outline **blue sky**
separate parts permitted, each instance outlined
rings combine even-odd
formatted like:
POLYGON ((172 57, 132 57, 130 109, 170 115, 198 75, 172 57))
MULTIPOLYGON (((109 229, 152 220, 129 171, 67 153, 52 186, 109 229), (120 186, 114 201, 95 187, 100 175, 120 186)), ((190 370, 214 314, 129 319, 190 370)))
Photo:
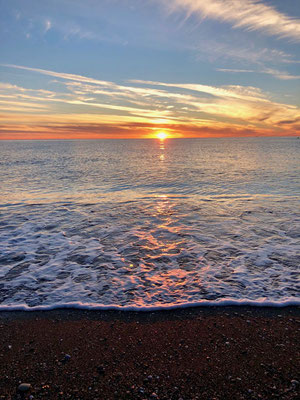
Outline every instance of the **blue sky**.
POLYGON ((194 136, 299 135, 300 51, 300 2, 296 0, 146 0, 0 0, 0 39, 1 43, 0 62, 0 139, 19 138, 150 137, 162 129, 173 137, 194 136))

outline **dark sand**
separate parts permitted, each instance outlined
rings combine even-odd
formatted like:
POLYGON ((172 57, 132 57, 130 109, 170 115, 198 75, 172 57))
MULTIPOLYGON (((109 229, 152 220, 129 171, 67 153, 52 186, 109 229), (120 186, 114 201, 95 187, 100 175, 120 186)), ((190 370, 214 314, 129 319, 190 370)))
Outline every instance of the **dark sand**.
POLYGON ((22 399, 16 390, 20 382, 29 382, 33 389, 22 398, 44 399, 184 399, 214 400, 239 399, 297 399, 300 393, 299 358, 300 308, 213 307, 149 313, 99 312, 68 310, 60 310, 45 312, 0 312, 0 399, 22 399))

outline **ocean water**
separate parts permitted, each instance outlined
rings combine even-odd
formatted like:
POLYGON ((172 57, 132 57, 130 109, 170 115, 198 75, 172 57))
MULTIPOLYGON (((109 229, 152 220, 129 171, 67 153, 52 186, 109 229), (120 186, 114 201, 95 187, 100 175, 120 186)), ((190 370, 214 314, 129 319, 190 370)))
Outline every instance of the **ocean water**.
POLYGON ((83 141, 0 141, 0 309, 48 309, 57 307, 153 309, 201 305, 248 304, 275 305, 299 304, 300 226, 300 140, 296 138, 230 138, 224 139, 112 140, 83 141))

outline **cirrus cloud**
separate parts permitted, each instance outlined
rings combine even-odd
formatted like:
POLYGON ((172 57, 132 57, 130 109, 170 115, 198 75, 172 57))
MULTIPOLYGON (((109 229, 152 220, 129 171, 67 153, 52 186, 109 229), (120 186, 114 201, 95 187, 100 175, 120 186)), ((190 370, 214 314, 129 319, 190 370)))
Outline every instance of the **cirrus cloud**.
POLYGON ((209 18, 215 20, 226 22, 232 24, 233 28, 241 28, 250 31, 260 31, 268 35, 291 39, 295 41, 300 41, 300 20, 289 16, 276 10, 276 8, 257 0, 162 0, 161 2, 165 5, 170 12, 184 11, 189 16, 193 14, 201 18, 209 18))
POLYGON ((227 133, 233 135, 269 135, 273 134, 286 135, 297 135, 300 109, 295 105, 278 102, 268 93, 259 88, 251 86, 231 85, 214 86, 197 83, 189 83, 135 80, 130 80, 122 83, 100 80, 85 76, 68 73, 14 65, 8 68, 23 70, 25 74, 32 73, 44 75, 47 85, 52 85, 53 90, 46 90, 42 88, 27 88, 4 82, 0 84, 0 120, 2 124, 0 139, 19 137, 23 131, 36 138, 35 134, 52 136, 54 127, 58 136, 69 135, 77 138, 82 128, 82 137, 87 137, 88 128, 93 128, 90 136, 109 137, 115 132, 116 137, 150 137, 156 129, 166 129, 172 137, 191 135, 221 135, 227 133), (54 82, 53 77, 57 78, 54 82))

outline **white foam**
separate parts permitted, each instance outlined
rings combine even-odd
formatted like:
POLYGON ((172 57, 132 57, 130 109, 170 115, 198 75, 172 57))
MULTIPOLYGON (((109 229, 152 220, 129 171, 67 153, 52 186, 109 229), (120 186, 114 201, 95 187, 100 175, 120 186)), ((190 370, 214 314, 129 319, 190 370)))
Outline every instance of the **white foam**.
POLYGON ((140 204, 120 203, 114 208, 104 204, 70 205, 66 208, 51 204, 28 207, 27 218, 24 207, 9 209, 1 222, 9 221, 8 229, 2 230, 0 246, 1 310, 14 310, 22 309, 35 310, 68 307, 93 309, 152 310, 214 305, 248 305, 281 306, 299 304, 298 289, 298 238, 287 233, 295 223, 296 214, 291 212, 292 201, 285 207, 269 201, 267 210, 264 200, 254 202, 248 214, 241 211, 246 207, 242 199, 234 199, 201 203, 201 214, 194 215, 193 204, 183 199, 170 199, 163 197, 148 200, 140 204), (276 217, 270 220, 269 213, 270 206, 276 217))
POLYGON ((185 303, 173 305, 150 306, 140 307, 132 306, 108 305, 77 303, 78 302, 70 303, 60 303, 47 306, 48 305, 43 305, 31 307, 25 304, 22 304, 10 306, 0 306, 0 311, 46 311, 58 309, 68 309, 91 310, 107 311, 111 310, 122 311, 148 312, 155 311, 171 310, 198 307, 234 306, 244 306, 267 307, 276 307, 278 308, 292 306, 300 306, 300 300, 285 300, 280 302, 264 300, 258 301, 236 300, 226 299, 228 300, 212 301, 204 300, 200 302, 192 303, 185 303))
POLYGON ((148 310, 205 305, 247 304, 279 306, 299 303, 299 239, 300 233, 299 186, 296 178, 300 176, 299 147, 296 139, 232 139, 181 140, 168 141, 162 146, 156 141, 97 141, 5 142, 0 145, 0 210, 0 306, 5 309, 48 309, 59 307, 111 308, 148 310))

